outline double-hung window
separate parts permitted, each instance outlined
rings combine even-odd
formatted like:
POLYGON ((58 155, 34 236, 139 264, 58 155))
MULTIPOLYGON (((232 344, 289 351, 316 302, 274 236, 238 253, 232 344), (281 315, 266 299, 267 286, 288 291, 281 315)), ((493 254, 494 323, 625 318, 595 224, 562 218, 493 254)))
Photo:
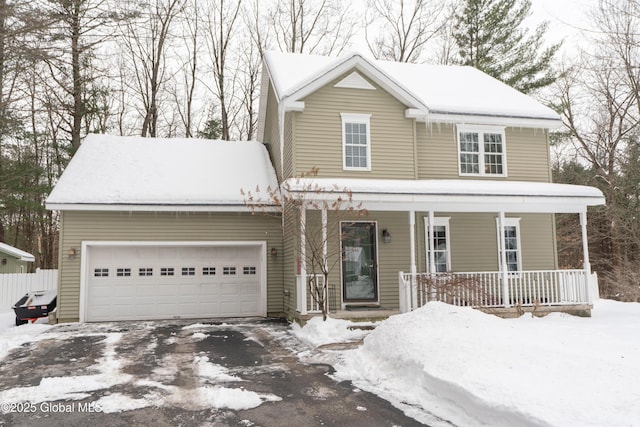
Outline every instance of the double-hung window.
POLYGON ((463 125, 457 126, 459 159, 459 175, 502 176, 507 176, 506 163, 505 134, 503 127, 487 127, 463 125))
POLYGON ((341 113, 342 121, 343 162, 343 169, 348 170, 354 170, 371 171, 371 166, 370 126, 370 114, 357 114, 341 113))
MULTIPOLYGON (((520 218, 505 218, 504 229, 504 234, 502 242, 498 241, 499 249, 499 260, 500 270, 502 270, 502 256, 501 251, 504 250, 506 260, 507 271, 512 272, 521 271, 521 252, 520 231, 519 222, 520 218)), ((498 232, 498 237, 500 236, 499 229, 499 219, 496 219, 496 223, 498 232)))
POLYGON ((450 271, 450 246, 449 223, 449 217, 435 217, 433 224, 433 238, 430 237, 429 217, 424 217, 425 229, 425 238, 427 257, 427 271, 432 273, 432 264, 431 260, 433 256, 435 270, 436 273, 450 271))

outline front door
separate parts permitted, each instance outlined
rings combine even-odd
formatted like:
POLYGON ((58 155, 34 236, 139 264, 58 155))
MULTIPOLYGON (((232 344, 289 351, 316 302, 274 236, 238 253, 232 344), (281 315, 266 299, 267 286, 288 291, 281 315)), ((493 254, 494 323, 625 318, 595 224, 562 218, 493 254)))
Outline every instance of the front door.
POLYGON ((343 222, 341 226, 342 246, 342 268, 343 302, 378 302, 377 271, 376 222, 343 222))

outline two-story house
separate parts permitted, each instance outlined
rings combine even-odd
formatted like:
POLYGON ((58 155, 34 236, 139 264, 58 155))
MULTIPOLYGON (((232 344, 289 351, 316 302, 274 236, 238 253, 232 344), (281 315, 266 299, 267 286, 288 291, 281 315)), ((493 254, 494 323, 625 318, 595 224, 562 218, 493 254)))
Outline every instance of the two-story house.
POLYGON ((61 211, 58 317, 61 321, 84 321, 274 315, 300 319, 318 310, 309 279, 310 229, 322 232, 323 249, 316 253, 329 268, 329 306, 343 316, 378 309, 388 313, 413 309, 429 299, 443 299, 453 303, 494 307, 546 307, 589 311, 592 294, 586 230, 586 207, 605 203, 601 192, 594 188, 550 183, 549 130, 561 125, 555 112, 473 68, 406 64, 371 60, 355 53, 338 58, 269 52, 265 55, 261 91, 258 142, 147 139, 90 135, 83 143, 47 201, 47 207, 61 211), (583 231, 584 269, 559 270, 556 253, 554 213, 579 214, 583 231), (348 195, 349 203, 367 210, 367 216, 340 218, 325 207, 348 195), (278 202, 288 197, 298 202, 284 219, 278 202), (277 200, 264 197, 269 188, 283 193, 277 200), (317 175, 297 178, 312 169, 317 175))
MULTIPOLYGON (((298 230, 308 228, 308 221, 322 222, 321 228, 334 230, 322 252, 340 257, 326 263, 339 266, 330 273, 329 305, 339 309, 362 306, 407 310, 433 298, 455 303, 492 307, 531 306, 539 310, 558 309, 588 312, 590 275, 586 229, 586 207, 605 203, 597 188, 552 184, 548 131, 562 125, 559 116, 547 107, 471 67, 433 66, 370 60, 356 53, 337 58, 269 52, 265 54, 259 136, 269 147, 278 180, 301 199, 308 193, 309 203, 299 203, 298 230), (584 270, 558 270, 554 213, 567 212, 580 214, 584 245, 584 270), (369 211, 368 217, 332 225, 326 214, 318 215, 318 199, 329 201, 339 196, 335 189, 347 189, 353 200, 369 211), (295 177, 317 167, 317 176, 300 182, 295 177)), ((307 259, 308 244, 300 232, 285 235, 285 254, 296 254, 284 263, 285 293, 297 296, 285 301, 285 312, 290 316, 318 308, 309 296, 307 259)))

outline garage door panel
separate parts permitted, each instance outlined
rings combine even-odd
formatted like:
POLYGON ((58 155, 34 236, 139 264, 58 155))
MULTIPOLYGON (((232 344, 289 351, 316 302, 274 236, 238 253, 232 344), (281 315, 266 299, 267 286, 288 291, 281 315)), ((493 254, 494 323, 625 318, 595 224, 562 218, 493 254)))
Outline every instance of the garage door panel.
POLYGON ((262 251, 261 246, 221 246, 204 244, 200 246, 90 246, 86 285, 86 306, 85 319, 89 321, 112 320, 168 319, 178 317, 254 316, 263 314, 262 283, 260 260, 262 251))

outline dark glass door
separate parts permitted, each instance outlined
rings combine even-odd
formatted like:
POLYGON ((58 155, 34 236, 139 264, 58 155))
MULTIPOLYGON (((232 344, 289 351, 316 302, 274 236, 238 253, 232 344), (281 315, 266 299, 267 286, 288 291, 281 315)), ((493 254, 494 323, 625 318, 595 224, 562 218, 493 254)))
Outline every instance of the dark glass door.
POLYGON ((372 222, 354 222, 352 223, 342 223, 341 229, 342 235, 342 268, 343 302, 378 302, 377 271, 376 224, 372 222))

